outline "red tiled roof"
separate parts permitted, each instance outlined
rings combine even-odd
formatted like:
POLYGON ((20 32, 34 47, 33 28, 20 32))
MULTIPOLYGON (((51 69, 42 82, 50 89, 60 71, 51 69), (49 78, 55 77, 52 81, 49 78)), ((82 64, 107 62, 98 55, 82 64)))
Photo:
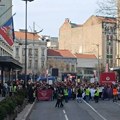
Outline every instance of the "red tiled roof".
POLYGON ((78 58, 87 58, 92 59, 96 59, 96 56, 93 54, 76 54, 74 55, 78 58))
MULTIPOLYGON (((25 32, 17 31, 15 31, 15 36, 16 38, 21 40, 25 40, 25 32)), ((37 34, 33 35, 33 33, 28 32, 27 35, 27 39, 32 40, 39 40, 40 38, 41 37, 37 34)))
POLYGON ((73 54, 68 50, 58 50, 48 49, 47 51, 47 55, 50 56, 58 56, 70 58, 77 58, 73 55, 75 54, 73 54))

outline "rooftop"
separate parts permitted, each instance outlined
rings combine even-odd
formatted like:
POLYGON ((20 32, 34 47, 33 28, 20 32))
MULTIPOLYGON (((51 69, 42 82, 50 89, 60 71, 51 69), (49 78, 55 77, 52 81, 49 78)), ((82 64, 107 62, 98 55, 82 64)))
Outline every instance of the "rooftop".
POLYGON ((96 56, 93 54, 78 54, 78 53, 74 55, 78 58, 79 58, 92 59, 96 59, 96 56))
MULTIPOLYGON (((19 39, 20 40, 25 40, 25 31, 15 31, 15 38, 19 39)), ((31 33, 33 32, 28 32, 27 35, 27 39, 32 40, 40 40, 40 36, 37 34, 31 33)))
POLYGON ((73 55, 75 54, 73 54, 68 50, 58 50, 48 49, 47 54, 49 56, 57 56, 69 58, 77 58, 73 55))

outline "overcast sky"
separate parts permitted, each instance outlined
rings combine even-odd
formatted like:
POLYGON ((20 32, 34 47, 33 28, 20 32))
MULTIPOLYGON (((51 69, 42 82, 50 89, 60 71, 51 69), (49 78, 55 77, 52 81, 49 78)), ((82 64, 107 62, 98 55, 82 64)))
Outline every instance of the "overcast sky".
MULTIPOLYGON (((52 37, 58 37, 59 31, 60 26, 62 25, 65 19, 65 18, 69 18, 72 23, 81 24, 83 24, 91 15, 95 15, 95 12, 98 6, 97 5, 97 1, 99 0, 35 0, 32 2, 28 2, 28 30, 31 31, 30 26, 33 30, 33 22, 35 22, 36 26, 35 26, 37 31, 43 29, 42 35, 49 35, 52 37)), ((12 0, 13 2, 13 14, 16 13, 16 14, 14 17, 14 22, 15 30, 17 31, 20 29, 24 29, 25 27, 25 2, 21 0, 12 0)))

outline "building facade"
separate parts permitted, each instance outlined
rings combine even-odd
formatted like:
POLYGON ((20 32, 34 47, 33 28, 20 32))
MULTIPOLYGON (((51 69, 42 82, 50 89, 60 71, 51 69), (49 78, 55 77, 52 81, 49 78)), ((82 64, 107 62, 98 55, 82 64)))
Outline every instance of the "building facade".
POLYGON ((78 78, 80 78, 80 80, 90 80, 90 78, 96 77, 97 79, 98 75, 97 70, 98 64, 98 60, 95 55, 91 54, 75 54, 75 55, 77 59, 77 65, 76 69, 78 78))
POLYGON ((58 38, 56 37, 48 37, 47 44, 47 48, 50 49, 58 49, 59 43, 58 42, 58 38))
POLYGON ((120 0, 116 0, 117 2, 117 66, 120 66, 120 0))
POLYGON ((68 50, 58 50, 48 49, 47 52, 47 67, 50 74, 52 73, 52 68, 58 68, 59 72, 59 77, 61 77, 62 73, 70 73, 68 72, 72 73, 76 73, 76 70, 77 60, 74 54, 73 54, 68 50))
MULTIPOLYGON (((28 32, 27 35, 27 39, 28 37, 27 42, 27 74, 35 75, 36 74, 40 75, 41 74, 46 70, 46 66, 47 50, 47 45, 46 41, 42 41, 39 35, 37 34, 33 34, 35 33, 28 32)), ((16 38, 14 44, 14 49, 13 47, 14 52, 13 53, 15 54, 13 54, 16 59, 23 64, 23 69, 22 73, 24 74, 25 56, 25 31, 21 30, 20 31, 16 31, 15 34, 16 38)))
POLYGON ((20 69, 21 71, 22 67, 21 63, 17 61, 17 60, 13 58, 13 49, 14 39, 12 35, 11 34, 12 28, 10 26, 12 22, 13 21, 10 21, 12 17, 12 0, 0 0, 0 82, 2 82, 2 84, 6 81, 12 81, 13 79, 17 79, 17 75, 16 70, 20 69), (10 24, 7 23, 10 22, 10 24))
POLYGON ((59 30, 59 49, 67 49, 73 52, 74 53, 90 53, 95 54, 103 65, 106 66, 106 64, 109 64, 110 67, 115 66, 116 66, 116 38, 117 34, 116 27, 116 20, 117 19, 113 18, 98 16, 91 16, 84 24, 80 25, 73 23, 67 18, 62 25, 59 30))
MULTIPOLYGON (((6 23, 12 16, 12 0, 1 0, 0 3, 0 27, 6 23)), ((3 56, 12 56, 13 52, 12 46, 8 45, 5 40, 4 41, 0 35, 0 55, 3 56)))

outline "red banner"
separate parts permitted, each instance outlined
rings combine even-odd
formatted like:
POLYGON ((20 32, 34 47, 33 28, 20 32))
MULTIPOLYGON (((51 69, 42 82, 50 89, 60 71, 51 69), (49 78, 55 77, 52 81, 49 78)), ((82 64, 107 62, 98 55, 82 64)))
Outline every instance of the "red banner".
POLYGON ((43 100, 41 101, 47 100, 51 100, 53 92, 51 89, 46 90, 42 90, 38 89, 37 92, 38 101, 39 100, 43 100))
POLYGON ((116 83, 116 76, 114 72, 103 72, 105 73, 101 73, 100 76, 100 83, 103 84, 108 83, 109 84, 116 83))

